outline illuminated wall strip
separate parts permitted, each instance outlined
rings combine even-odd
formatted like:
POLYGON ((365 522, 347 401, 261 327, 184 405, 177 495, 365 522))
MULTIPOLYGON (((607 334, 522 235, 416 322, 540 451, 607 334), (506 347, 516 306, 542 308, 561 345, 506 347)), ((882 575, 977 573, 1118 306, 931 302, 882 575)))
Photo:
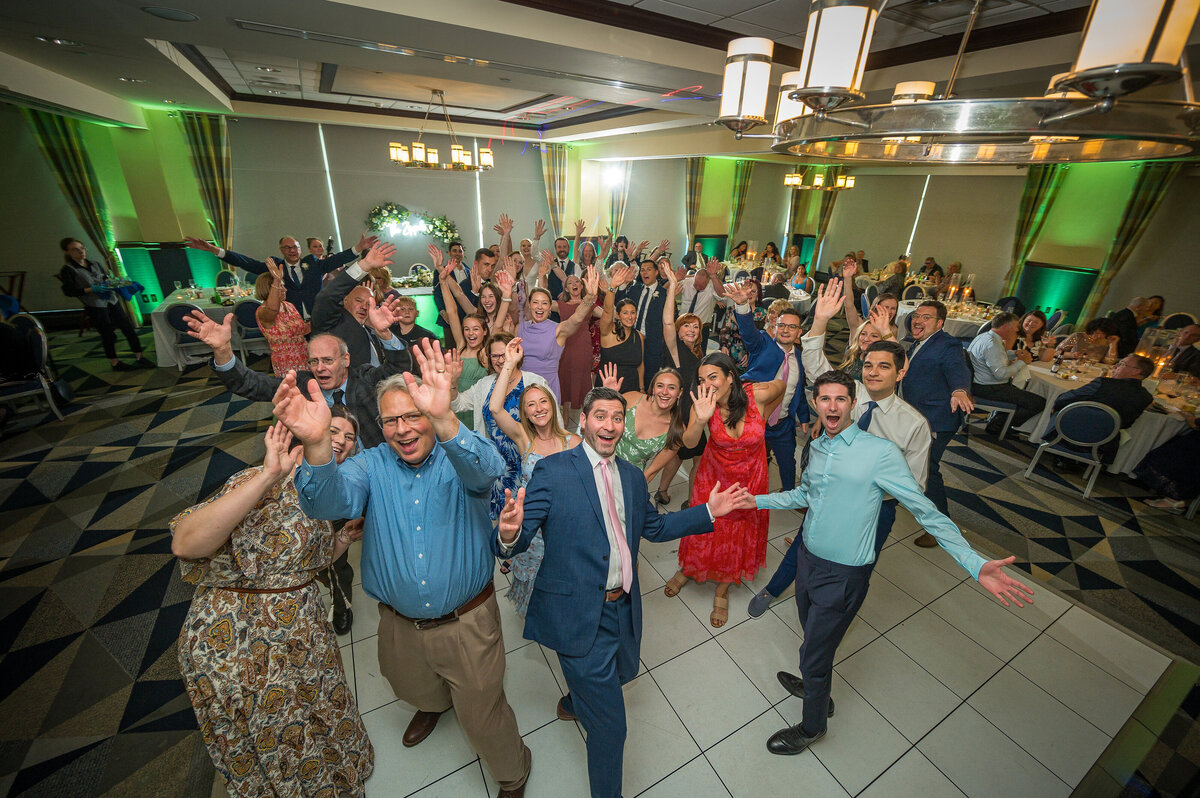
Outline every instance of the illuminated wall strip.
POLYGON ((911 232, 907 245, 904 252, 911 256, 911 249, 921 214, 925 197, 930 180, 931 175, 927 174, 911 232))
POLYGON ((322 125, 318 122, 318 133, 323 161, 325 174, 331 205, 334 229, 335 251, 341 251, 342 245, 342 241, 340 233, 340 229, 330 171, 322 125))
MULTIPOLYGON (((479 244, 479 248, 484 246, 482 206, 480 175, 480 171, 474 171, 476 193, 476 197, 479 244)), ((472 139, 474 158, 474 163, 479 165, 479 149, 477 139, 472 139)))

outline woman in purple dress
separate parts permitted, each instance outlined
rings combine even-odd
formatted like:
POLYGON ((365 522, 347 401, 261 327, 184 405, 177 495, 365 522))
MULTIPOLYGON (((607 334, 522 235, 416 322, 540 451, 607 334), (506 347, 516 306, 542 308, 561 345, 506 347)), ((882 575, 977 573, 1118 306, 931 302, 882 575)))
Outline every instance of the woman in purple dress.
MULTIPOLYGON (((589 317, 595 302, 599 278, 598 272, 592 267, 584 274, 585 296, 573 315, 561 322, 554 322, 550 318, 552 299, 548 290, 540 285, 529 293, 518 329, 518 336, 523 342, 525 369, 544 378, 560 404, 562 399, 559 381, 559 363, 565 342, 589 317)), ((549 272, 550 252, 545 252, 539 268, 539 283, 543 283, 549 272)))

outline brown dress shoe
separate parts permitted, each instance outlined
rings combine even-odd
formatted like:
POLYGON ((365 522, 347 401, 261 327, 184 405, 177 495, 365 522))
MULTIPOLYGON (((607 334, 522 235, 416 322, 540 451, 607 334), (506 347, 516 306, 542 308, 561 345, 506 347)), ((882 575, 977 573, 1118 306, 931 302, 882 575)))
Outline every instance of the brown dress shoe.
POLYGON ((511 790, 500 789, 497 798, 523 798, 525 791, 525 786, 524 784, 519 787, 511 790))
POLYGON ((556 714, 558 719, 566 721, 577 721, 577 716, 566 710, 563 701, 565 700, 561 697, 556 708, 556 714))
POLYGON ((403 746, 412 747, 417 745, 429 736, 436 726, 442 713, 422 711, 418 710, 410 722, 403 736, 403 746))
POLYGON ((914 539, 914 544, 920 547, 927 548, 932 548, 938 545, 936 538, 927 532, 923 532, 921 535, 914 539))

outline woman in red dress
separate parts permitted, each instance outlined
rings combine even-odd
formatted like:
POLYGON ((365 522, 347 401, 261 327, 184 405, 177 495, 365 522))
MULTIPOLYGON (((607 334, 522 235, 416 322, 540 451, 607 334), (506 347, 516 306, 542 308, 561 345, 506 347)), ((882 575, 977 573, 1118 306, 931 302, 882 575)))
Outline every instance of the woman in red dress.
MULTIPOLYGON (((709 439, 698 466, 691 498, 692 506, 706 502, 715 482, 726 486, 738 483, 754 494, 768 490, 764 421, 781 399, 786 385, 780 380, 757 384, 743 383, 730 356, 715 352, 702 359, 697 370, 697 391, 693 393, 689 424, 683 436, 684 447, 696 446, 706 427, 709 439)), ((680 568, 663 590, 668 597, 676 595, 688 579, 717 582, 710 624, 721 628, 728 619, 728 593, 732 583, 754 578, 765 561, 769 511, 738 510, 714 521, 714 532, 681 539, 678 556, 680 568)))

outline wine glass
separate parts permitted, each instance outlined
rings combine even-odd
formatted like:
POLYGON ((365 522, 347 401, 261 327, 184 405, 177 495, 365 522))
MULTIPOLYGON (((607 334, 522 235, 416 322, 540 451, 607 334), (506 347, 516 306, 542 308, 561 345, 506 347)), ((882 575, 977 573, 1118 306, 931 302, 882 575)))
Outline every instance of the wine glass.
POLYGON ((175 294, 177 294, 181 291, 182 287, 182 282, 177 279, 174 283, 175 294))

